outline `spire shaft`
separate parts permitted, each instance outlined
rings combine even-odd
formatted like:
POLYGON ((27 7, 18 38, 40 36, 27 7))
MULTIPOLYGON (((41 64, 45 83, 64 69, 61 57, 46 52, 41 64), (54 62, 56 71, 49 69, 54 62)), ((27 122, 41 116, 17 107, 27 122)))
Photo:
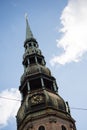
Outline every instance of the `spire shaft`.
POLYGON ((33 34, 30 28, 28 21, 28 16, 26 16, 26 40, 32 38, 33 38, 33 34))

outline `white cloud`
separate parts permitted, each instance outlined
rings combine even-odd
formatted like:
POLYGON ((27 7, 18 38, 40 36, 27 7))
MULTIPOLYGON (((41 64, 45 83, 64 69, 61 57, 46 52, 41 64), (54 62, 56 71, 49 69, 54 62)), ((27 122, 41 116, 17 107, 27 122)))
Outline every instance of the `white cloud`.
POLYGON ((64 9, 61 16, 60 21, 61 19, 61 24, 64 26, 60 29, 60 32, 64 33, 63 34, 63 36, 58 40, 57 41, 57 47, 60 48, 60 47, 64 49, 64 51, 61 55, 57 56, 54 56, 52 60, 50 61, 52 65, 56 64, 57 63, 64 65, 64 64, 72 62, 79 62, 84 53, 87 52, 87 0, 69 0, 68 4, 64 9))
POLYGON ((14 88, 12 88, 9 90, 7 89, 1 92, 0 95, 0 128, 6 125, 7 125, 9 119, 13 117, 14 118, 15 118, 17 111, 20 105, 20 101, 12 100, 8 100, 11 99, 20 99, 20 94, 18 90, 14 88))

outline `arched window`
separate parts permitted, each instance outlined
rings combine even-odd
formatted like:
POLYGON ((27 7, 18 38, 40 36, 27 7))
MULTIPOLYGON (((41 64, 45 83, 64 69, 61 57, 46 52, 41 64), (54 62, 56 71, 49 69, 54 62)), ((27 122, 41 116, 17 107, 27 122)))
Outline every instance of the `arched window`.
POLYGON ((38 130, 45 130, 45 127, 44 126, 40 126, 38 130))
POLYGON ((65 126, 63 125, 61 126, 62 130, 67 130, 65 126))

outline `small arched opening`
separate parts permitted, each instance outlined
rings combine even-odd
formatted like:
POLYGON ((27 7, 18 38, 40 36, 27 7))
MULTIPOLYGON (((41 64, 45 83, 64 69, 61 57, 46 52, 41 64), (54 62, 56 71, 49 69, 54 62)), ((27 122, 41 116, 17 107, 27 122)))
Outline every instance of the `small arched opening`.
POLYGON ((41 126, 37 129, 40 130, 45 130, 45 127, 43 126, 41 126))

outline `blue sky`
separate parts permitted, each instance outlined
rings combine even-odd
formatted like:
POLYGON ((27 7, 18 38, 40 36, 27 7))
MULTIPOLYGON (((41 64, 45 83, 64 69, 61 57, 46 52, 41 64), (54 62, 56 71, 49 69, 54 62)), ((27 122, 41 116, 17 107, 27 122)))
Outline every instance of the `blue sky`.
MULTIPOLYGON (((24 50, 23 46, 25 38, 25 28, 26 28, 24 15, 27 13, 31 29, 33 33, 39 44, 39 47, 42 51, 46 61, 48 67, 49 67, 56 79, 59 87, 59 94, 67 101, 68 101, 71 109, 71 113, 72 117, 76 120, 76 126, 78 130, 87 129, 86 120, 87 114, 87 110, 77 110, 72 108, 87 108, 87 104, 86 102, 87 96, 86 92, 87 90, 86 85, 87 87, 87 40, 86 36, 87 32, 86 33, 87 27, 87 4, 86 0, 48 0, 41 1, 41 0, 34 1, 34 0, 4 0, 1 2, 0 0, 0 60, 0 96, 16 99, 20 98, 19 94, 17 90, 20 84, 20 78, 23 73, 22 59, 23 53, 24 55, 24 50)), ((18 108, 16 108, 18 102, 14 101, 10 101, 5 99, 0 99, 0 111, 4 118, 0 117, 0 128, 3 130, 16 129, 15 114, 18 108)))

